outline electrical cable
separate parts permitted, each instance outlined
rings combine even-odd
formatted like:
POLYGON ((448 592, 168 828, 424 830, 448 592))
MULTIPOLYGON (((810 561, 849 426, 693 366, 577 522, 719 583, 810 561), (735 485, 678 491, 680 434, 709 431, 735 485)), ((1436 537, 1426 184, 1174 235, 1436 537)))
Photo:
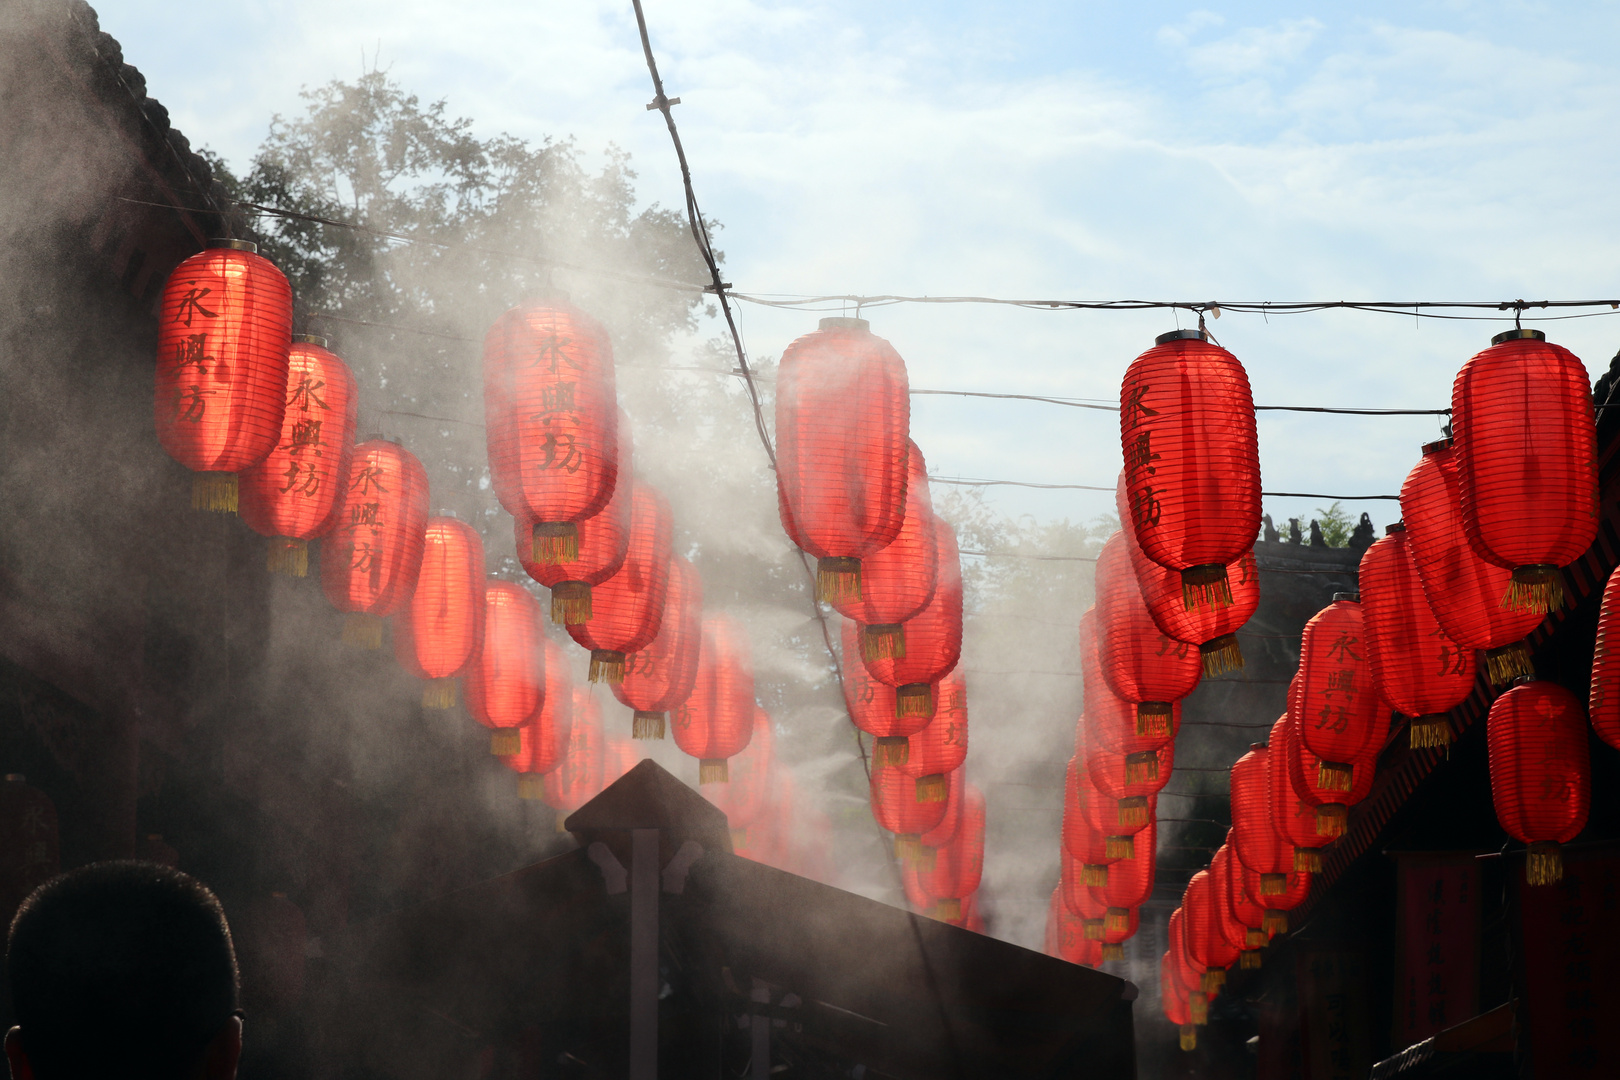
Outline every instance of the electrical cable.
MULTIPOLYGON (((1076 484, 1054 484, 1004 480, 960 478, 951 478, 929 475, 929 481, 948 485, 977 487, 1004 486, 1049 490, 1081 490, 1103 492, 1113 492, 1117 490, 1116 486, 1107 486, 1076 484)), ((1399 501, 1399 495, 1335 495, 1316 493, 1290 492, 1262 492, 1262 497, 1277 498, 1287 498, 1291 497, 1328 499, 1338 501, 1377 501, 1382 500, 1399 501)))

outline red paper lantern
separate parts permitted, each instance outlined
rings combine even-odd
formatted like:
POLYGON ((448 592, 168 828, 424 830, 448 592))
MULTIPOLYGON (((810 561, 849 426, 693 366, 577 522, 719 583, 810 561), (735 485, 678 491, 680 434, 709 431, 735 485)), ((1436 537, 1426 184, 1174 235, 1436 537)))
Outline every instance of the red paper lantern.
POLYGON ((307 542, 333 528, 354 442, 358 411, 358 390, 348 366, 325 348, 326 339, 302 334, 290 346, 281 435, 265 458, 239 472, 239 510, 244 521, 257 532, 270 538, 266 563, 269 571, 304 578, 308 564, 307 542))
POLYGON ((1066 771, 1062 824, 1063 848, 1081 863, 1083 871, 1081 885, 1105 887, 1109 879, 1107 866, 1135 853, 1134 841, 1128 836, 1123 843, 1110 844, 1110 838, 1090 821, 1084 813, 1084 806, 1095 797, 1089 791, 1092 781, 1078 753, 1070 759, 1066 771))
POLYGON ((506 766, 519 774, 518 796, 525 799, 542 801, 546 796, 542 777, 559 767, 568 749, 572 730, 573 711, 572 706, 573 691, 567 658, 562 649, 548 638, 544 638, 541 649, 544 671, 540 706, 518 729, 517 753, 500 756, 506 766))
POLYGON ((1239 864, 1233 865, 1233 870, 1241 875, 1241 887, 1252 902, 1263 907, 1262 928, 1268 937, 1287 932, 1288 926, 1287 913, 1305 900, 1309 894, 1313 876, 1306 872, 1291 872, 1284 875, 1281 892, 1267 892, 1274 886, 1266 880, 1267 877, 1239 864))
POLYGON ((600 792, 604 786, 605 754, 600 707, 591 692, 575 686, 572 690, 572 715, 565 751, 558 767, 544 774, 542 779, 544 801, 562 814, 572 813, 600 792))
POLYGON ((1188 952, 1193 960, 1206 969, 1201 987, 1206 993, 1217 991, 1225 983, 1225 969, 1238 961, 1240 950, 1228 943, 1221 933, 1218 911, 1210 873, 1206 870, 1200 870, 1192 876, 1183 896, 1183 926, 1188 952))
POLYGON ((1174 765, 1174 742, 1170 741, 1156 751, 1144 754, 1124 754, 1107 749, 1088 737, 1084 755, 1086 769, 1092 783, 1106 796, 1119 800, 1150 797, 1156 795, 1169 781, 1174 765))
POLYGON ((604 768, 604 789, 621 778, 641 760, 639 752, 633 741, 609 735, 605 737, 604 768))
POLYGON ((1230 829, 1222 849, 1226 852, 1223 873, 1227 888, 1226 902, 1228 912, 1236 922, 1244 926, 1244 946, 1246 950, 1260 949, 1267 944, 1271 935, 1264 930, 1265 908, 1254 903, 1249 897, 1243 886, 1243 868, 1237 857, 1233 844, 1234 834, 1230 829))
MULTIPOLYGON (((1065 907, 1070 914, 1079 919, 1083 936, 1089 940, 1101 943, 1106 940, 1106 908, 1092 897, 1089 887, 1085 885, 1085 871, 1080 861, 1064 851, 1060 875, 1060 889, 1065 907)), ((1093 964, 1101 963, 1100 952, 1093 964)))
POLYGON ((1122 532, 1116 532, 1104 546, 1098 558, 1096 577, 1098 595, 1096 632, 1098 659, 1104 679, 1117 696, 1136 705, 1138 732, 1167 731, 1171 705, 1194 690, 1202 673, 1202 663, 1196 646, 1169 638, 1159 629, 1144 601, 1131 564, 1127 542, 1122 532))
POLYGON ((193 508, 236 512, 239 488, 234 474, 263 460, 278 445, 285 410, 292 322, 292 292, 286 277, 248 241, 214 240, 208 249, 183 261, 170 275, 160 304, 154 410, 158 438, 167 453, 195 473, 192 500, 193 508))
POLYGON ((1475 355, 1458 371, 1452 391, 1452 425, 1458 453, 1461 502, 1465 524, 1480 556, 1513 570, 1512 584, 1501 600, 1507 606, 1547 613, 1564 606, 1561 570, 1584 554, 1597 536, 1599 507, 1594 413, 1586 370, 1580 360, 1564 348, 1546 342, 1542 331, 1517 329, 1493 336, 1491 347, 1475 355))
MULTIPOLYGON (((1181 705, 1179 700, 1141 705, 1117 695, 1102 673, 1101 648, 1092 647, 1096 641, 1094 630, 1101 622, 1094 622, 1090 610, 1081 619, 1081 671, 1087 709, 1088 729, 1092 744, 1138 761, 1150 761, 1157 751, 1174 740, 1180 724, 1181 705)), ((1181 643, 1174 643, 1183 648, 1190 648, 1181 643)))
POLYGON ((928 695, 926 711, 913 708, 901 715, 896 688, 880 681, 869 672, 863 662, 858 664, 860 626, 844 619, 842 629, 842 648, 845 702, 851 719, 858 728, 874 737, 872 762, 874 767, 903 764, 909 755, 909 736, 921 731, 931 723, 934 713, 932 692, 928 695))
POLYGON ((564 300, 554 299, 523 304, 500 315, 485 337, 483 361, 488 454, 492 486, 503 506, 515 517, 532 522, 534 561, 565 563, 578 561, 578 523, 598 513, 608 503, 617 482, 619 451, 618 414, 611 342, 603 326, 564 300))
POLYGON ((920 837, 938 826, 944 816, 947 805, 946 801, 917 802, 914 780, 896 767, 872 769, 869 792, 872 812, 880 827, 896 835, 896 853, 899 858, 914 859, 921 853, 920 837))
POLYGON ((1461 647, 1446 635, 1427 602, 1403 523, 1389 525, 1386 536, 1372 545, 1362 556, 1359 576, 1368 662, 1378 691, 1393 708, 1410 718, 1409 741, 1413 748, 1450 744, 1452 732, 1445 715, 1468 697, 1474 685, 1476 664, 1473 650, 1461 647))
POLYGON ((968 748, 968 709, 965 682, 960 673, 952 672, 939 683, 935 692, 936 707, 934 715, 926 727, 908 738, 908 751, 899 767, 916 780, 916 796, 919 801, 941 801, 947 799, 949 786, 947 777, 963 764, 968 748))
MULTIPOLYGON (((734 835, 753 828, 770 801, 774 761, 774 735, 770 716, 765 710, 755 706, 751 737, 747 747, 729 759, 727 781, 705 785, 703 795, 725 813, 734 835)), ((764 822, 764 831, 769 831, 769 822, 764 822)))
POLYGON ((615 480, 612 494, 601 510, 574 523, 577 536, 573 558, 560 561, 560 553, 544 535, 537 538, 535 519, 526 515, 514 516, 515 549, 520 563, 532 578, 552 591, 551 616, 554 625, 588 622, 593 616, 592 589, 619 571, 629 551, 632 493, 632 441, 629 422, 621 409, 617 413, 618 440, 616 476, 625 478, 623 484, 615 480))
POLYGON ((626 656, 648 646, 658 634, 663 618, 672 550, 673 522, 666 499, 652 486, 626 475, 620 481, 632 484, 630 541, 627 555, 619 570, 593 589, 591 621, 567 624, 568 633, 578 644, 592 651, 588 680, 617 684, 623 679, 626 656))
MULTIPOLYGON (((1270 810, 1273 829, 1286 847, 1292 847, 1292 869, 1315 873, 1321 870, 1320 848, 1332 843, 1336 837, 1319 832, 1317 805, 1302 798, 1294 791, 1290 769, 1299 756, 1298 748, 1289 744, 1296 740, 1292 719, 1285 713, 1271 728, 1266 765, 1270 810)), ((1373 770, 1363 770, 1369 782, 1373 770)), ((1336 799, 1344 793, 1331 792, 1336 799)))
POLYGON ((473 664, 482 646, 486 601, 483 545, 479 534, 470 526, 451 517, 433 517, 426 523, 421 567, 411 599, 398 613, 394 638, 398 662, 418 678, 428 680, 423 699, 424 707, 449 708, 455 704, 455 679, 473 664))
POLYGON ((1201 331, 1179 331, 1158 336, 1155 346, 1134 360, 1122 383, 1120 419, 1126 490, 1132 526, 1144 553, 1157 564, 1181 573, 1186 603, 1232 603, 1226 568, 1252 547, 1260 525, 1261 489, 1254 407, 1246 372, 1233 355, 1207 340, 1201 331))
POLYGON ((1175 986, 1188 997, 1190 1010, 1194 1024, 1202 1025, 1207 1023, 1207 1002, 1214 994, 1203 989, 1206 968, 1192 957, 1187 946, 1187 914, 1185 906, 1178 906, 1172 913, 1167 928, 1171 959, 1175 969, 1175 986))
POLYGON ((1325 784, 1321 759, 1305 747, 1299 735, 1297 718, 1290 715, 1285 749, 1287 770, 1291 787, 1298 798, 1316 808, 1316 828, 1318 836, 1330 839, 1343 835, 1347 828, 1348 808, 1366 798, 1371 791, 1376 767, 1376 756, 1371 754, 1353 763, 1353 786, 1349 792, 1341 790, 1331 776, 1325 784))
POLYGON ((1136 909, 1150 897, 1155 883, 1156 823, 1151 820, 1147 826, 1135 835, 1132 854, 1108 865, 1107 884, 1103 886, 1090 886, 1093 900, 1102 904, 1106 910, 1105 934, 1118 942, 1134 934, 1136 909))
POLYGON ((1234 879, 1238 876, 1233 869, 1236 857, 1228 843, 1217 850, 1209 868, 1211 901, 1213 905, 1216 930, 1228 948, 1237 951, 1240 971, 1260 967, 1260 950, 1267 940, 1261 928, 1264 914, 1262 909, 1246 903, 1248 911, 1252 911, 1253 925, 1252 930, 1234 908, 1232 898, 1234 879))
POLYGON ((1267 896, 1283 892, 1282 874, 1292 869, 1292 851, 1283 851, 1284 845, 1272 825, 1268 768, 1271 750, 1264 745, 1256 744, 1232 765, 1230 772, 1230 797, 1234 852, 1243 866, 1266 877, 1267 896))
POLYGON ((1592 664, 1588 707, 1591 724, 1598 736, 1611 746, 1620 748, 1620 651, 1614 647, 1620 636, 1620 569, 1608 578, 1602 597, 1592 664))
POLYGON ((825 318, 816 332, 794 340, 782 354, 778 372, 775 420, 779 504, 784 528, 795 544, 818 559, 818 594, 824 599, 862 598, 862 561, 890 544, 900 533, 907 508, 909 389, 904 362, 888 342, 870 333, 866 319, 825 318))
POLYGON ((925 463, 921 451, 908 439, 909 456, 905 519, 895 540, 861 560, 861 597, 840 596, 831 601, 836 610, 862 626, 861 643, 862 657, 876 659, 905 656, 904 623, 918 615, 933 597, 937 578, 938 555, 933 535, 933 515, 925 463))
POLYGON ((1401 510, 1411 549, 1428 603, 1447 636, 1465 649, 1485 650, 1487 670, 1493 684, 1500 685, 1532 672, 1529 651, 1521 639, 1542 620, 1542 612, 1503 607, 1499 600, 1511 584, 1512 571, 1484 559, 1475 551, 1462 515, 1458 455, 1450 439, 1424 445, 1422 459, 1409 473, 1401 488, 1401 510))
POLYGON ((740 625, 728 615, 718 614, 703 619, 702 642, 694 690, 674 712, 674 737, 679 750, 699 760, 699 784, 727 781, 727 759, 742 751, 750 741, 756 708, 751 660, 746 636, 740 625))
POLYGON ((685 557, 675 553, 670 562, 664 612, 657 636, 647 645, 627 657, 623 681, 611 686, 616 699, 634 710, 632 735, 638 739, 663 739, 665 732, 665 716, 685 702, 695 685, 701 647, 703 588, 700 573, 685 557))
POLYGON ((897 712, 907 714, 932 713, 933 703, 931 686, 955 668, 960 657, 962 637, 962 584, 959 553, 954 528, 936 516, 933 525, 937 557, 937 580, 934 595, 919 614, 904 624, 906 647, 904 657, 863 659, 864 666, 878 681, 897 688, 897 712))
POLYGON ((1061 888, 1054 889, 1049 902, 1048 922, 1049 954, 1064 961, 1082 966, 1094 967, 1101 962, 1101 941, 1085 938, 1081 920, 1070 912, 1062 901, 1061 888))
POLYGON ((492 731, 491 752, 504 757, 520 753, 518 729, 538 713, 547 693, 546 677, 549 667, 538 604, 525 588, 511 582, 489 579, 485 589, 484 641, 475 663, 466 671, 465 688, 467 707, 473 718, 492 731))
POLYGON ((323 591, 336 609, 348 614, 343 639, 370 648, 381 647, 382 618, 404 608, 415 588, 424 549, 428 498, 427 474, 416 457, 393 441, 377 437, 361 443, 353 449, 335 528, 323 539, 321 570, 323 591))
POLYGON ((1161 1002, 1166 1019, 1179 1028, 1179 1045, 1182 1051, 1196 1050, 1196 1029, 1191 1020, 1189 996, 1179 985, 1176 979, 1174 960, 1168 950, 1161 958, 1160 968, 1161 1002))
POLYGON ((925 869, 930 868, 933 857, 932 851, 944 846, 954 835, 962 820, 964 799, 963 788, 964 784, 963 769, 959 767, 948 775, 948 794, 945 813, 938 825, 920 836, 919 843, 923 850, 919 863, 925 869))
POLYGON ((1511 688, 1492 704, 1486 723, 1492 796, 1498 819, 1506 833, 1529 846, 1525 878, 1530 885, 1550 885, 1562 879, 1561 844, 1568 843, 1585 827, 1590 807, 1591 772, 1585 718, 1576 696, 1557 684, 1544 681, 1526 681, 1511 688))
POLYGON ((981 881, 986 822, 985 801, 978 788, 966 783, 961 824, 952 839, 936 851, 932 870, 919 874, 924 888, 937 902, 933 917, 947 921, 961 920, 963 902, 977 890, 981 881))
POLYGON ((1388 714, 1381 710, 1371 670, 1361 605, 1351 594, 1342 593, 1307 623, 1302 635, 1299 672, 1299 732, 1306 748, 1323 759, 1321 785, 1348 792, 1352 787, 1354 762, 1383 748, 1388 730, 1388 714))
MULTIPOLYGON (((1135 836, 1153 823, 1156 813, 1156 795, 1119 799, 1107 795, 1090 782, 1088 772, 1088 782, 1080 787, 1081 799, 1080 810, 1088 822, 1107 837, 1123 858, 1131 858, 1135 836)), ((1083 757, 1083 748, 1077 754, 1083 757)))

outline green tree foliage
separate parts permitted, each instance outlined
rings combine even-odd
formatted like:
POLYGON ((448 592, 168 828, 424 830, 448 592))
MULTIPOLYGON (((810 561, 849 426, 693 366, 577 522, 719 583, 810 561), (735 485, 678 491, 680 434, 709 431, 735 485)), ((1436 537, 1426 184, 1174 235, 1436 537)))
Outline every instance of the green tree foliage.
POLYGON ((1357 520, 1336 500, 1327 508, 1317 508, 1317 520, 1320 525, 1324 540, 1329 547, 1348 547, 1357 520))

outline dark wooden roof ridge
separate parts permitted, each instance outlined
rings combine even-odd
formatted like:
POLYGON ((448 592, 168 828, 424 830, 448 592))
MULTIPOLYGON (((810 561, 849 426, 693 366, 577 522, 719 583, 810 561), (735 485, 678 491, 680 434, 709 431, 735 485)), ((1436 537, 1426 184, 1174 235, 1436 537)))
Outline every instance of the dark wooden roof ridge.
POLYGON ((586 838, 597 833, 653 828, 668 832, 676 842, 694 839, 706 849, 732 851, 729 826, 724 812, 651 759, 644 759, 567 818, 563 826, 575 836, 586 838))

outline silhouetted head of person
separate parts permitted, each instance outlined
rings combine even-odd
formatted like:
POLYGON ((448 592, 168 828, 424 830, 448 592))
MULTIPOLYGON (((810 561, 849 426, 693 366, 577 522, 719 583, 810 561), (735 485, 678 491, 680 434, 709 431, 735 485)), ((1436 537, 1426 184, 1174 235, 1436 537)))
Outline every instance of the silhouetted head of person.
POLYGON ((37 889, 23 904, 11 925, 6 962, 18 1023, 4 1039, 13 1080, 98 1080, 120 1076, 137 1080, 232 1080, 242 1046, 237 967, 228 925, 218 900, 202 882, 171 868, 144 862, 110 862, 88 866, 56 878, 37 889))

